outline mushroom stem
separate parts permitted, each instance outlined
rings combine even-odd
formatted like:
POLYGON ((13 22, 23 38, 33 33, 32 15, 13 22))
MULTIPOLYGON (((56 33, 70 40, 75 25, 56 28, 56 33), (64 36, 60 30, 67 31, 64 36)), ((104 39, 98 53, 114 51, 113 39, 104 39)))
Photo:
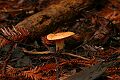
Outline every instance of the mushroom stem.
POLYGON ((59 39, 61 40, 56 40, 56 51, 59 51, 64 48, 64 39, 59 39))

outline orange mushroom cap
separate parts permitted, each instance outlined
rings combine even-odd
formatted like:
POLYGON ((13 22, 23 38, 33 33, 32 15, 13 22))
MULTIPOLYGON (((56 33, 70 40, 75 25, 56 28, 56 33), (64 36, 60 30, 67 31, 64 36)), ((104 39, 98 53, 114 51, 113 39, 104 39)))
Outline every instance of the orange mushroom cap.
POLYGON ((60 33, 51 34, 47 35, 47 39, 50 40, 57 40, 66 38, 75 34, 74 32, 58 32, 60 33))

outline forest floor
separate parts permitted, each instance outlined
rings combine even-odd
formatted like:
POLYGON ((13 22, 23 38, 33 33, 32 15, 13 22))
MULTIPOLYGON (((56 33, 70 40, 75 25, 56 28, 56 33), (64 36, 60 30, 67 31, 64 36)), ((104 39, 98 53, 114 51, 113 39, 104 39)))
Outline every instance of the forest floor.
POLYGON ((39 12, 40 12, 50 5, 56 4, 60 2, 62 0, 8 0, 2 1, 4 0, 0 0, 0 80, 120 80, 120 0, 103 0, 99 1, 95 0, 95 2, 89 7, 88 8, 81 11, 75 16, 71 19, 65 22, 64 21, 60 22, 63 23, 53 31, 51 32, 43 32, 47 34, 42 35, 42 36, 38 34, 36 38, 36 32, 29 36, 26 36, 26 35, 30 34, 25 30, 18 27, 17 29, 21 31, 19 32, 15 31, 14 26, 31 16, 39 12), (47 39, 47 35, 51 33, 54 33, 67 32, 67 31, 76 33, 74 35, 70 37, 65 39, 63 45, 65 45, 64 48, 58 51, 55 51, 56 47, 55 46, 55 41, 50 41, 47 39), (23 37, 25 34, 25 39, 23 37), (17 41, 15 39, 19 38, 17 41), (20 34, 23 33, 22 35, 20 34))

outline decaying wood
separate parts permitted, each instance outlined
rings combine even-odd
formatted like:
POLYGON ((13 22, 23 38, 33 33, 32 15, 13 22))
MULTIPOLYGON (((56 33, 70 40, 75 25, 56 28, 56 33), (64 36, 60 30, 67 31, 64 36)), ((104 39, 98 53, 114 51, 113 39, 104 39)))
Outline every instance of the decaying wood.
POLYGON ((58 25, 56 24, 60 23, 59 24, 64 22, 70 19, 76 15, 78 14, 78 12, 87 7, 89 6, 87 5, 91 3, 91 0, 62 0, 60 3, 56 4, 54 4, 43 10, 44 11, 39 12, 36 14, 29 17, 16 25, 16 27, 21 27, 25 28, 30 32, 32 32, 42 34, 45 32, 48 33, 55 29, 58 25), (49 32, 46 32, 47 31, 49 32))
MULTIPOLYGON (((7 31, 4 29, 1 31, 9 37, 9 39, 16 41, 20 41, 22 39, 26 36, 31 35, 38 36, 38 35, 40 36, 44 34, 47 34, 55 30, 58 26, 59 25, 71 19, 75 16, 82 10, 86 8, 91 4, 93 0, 63 0, 58 3, 59 4, 54 4, 46 8, 40 12, 37 13, 27 18, 21 22, 17 24, 13 30, 12 31, 8 29, 7 31), (18 34, 20 35, 17 35, 18 34)), ((3 46, 10 42, 8 41, 9 42, 5 42, 8 40, 5 40, 2 36, 0 39, 0 46, 3 46)))

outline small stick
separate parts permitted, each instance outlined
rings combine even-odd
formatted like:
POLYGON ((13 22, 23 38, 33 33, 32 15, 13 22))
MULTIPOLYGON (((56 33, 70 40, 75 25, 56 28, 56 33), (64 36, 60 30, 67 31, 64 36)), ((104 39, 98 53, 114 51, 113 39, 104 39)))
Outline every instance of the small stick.
POLYGON ((40 51, 42 52, 34 51, 27 51, 27 50, 23 48, 23 52, 30 54, 46 54, 53 53, 50 51, 40 51))
MULTIPOLYGON (((23 52, 30 54, 45 54, 54 53, 50 51, 45 51, 39 52, 35 51, 37 52, 29 51, 25 50, 27 49, 23 49, 23 52)), ((86 60, 90 60, 90 59, 77 55, 69 53, 62 53, 60 54, 67 55, 79 58, 86 60)))
POLYGON ((90 60, 90 59, 77 55, 69 53, 60 53, 62 54, 71 56, 79 58, 86 60, 90 60))

